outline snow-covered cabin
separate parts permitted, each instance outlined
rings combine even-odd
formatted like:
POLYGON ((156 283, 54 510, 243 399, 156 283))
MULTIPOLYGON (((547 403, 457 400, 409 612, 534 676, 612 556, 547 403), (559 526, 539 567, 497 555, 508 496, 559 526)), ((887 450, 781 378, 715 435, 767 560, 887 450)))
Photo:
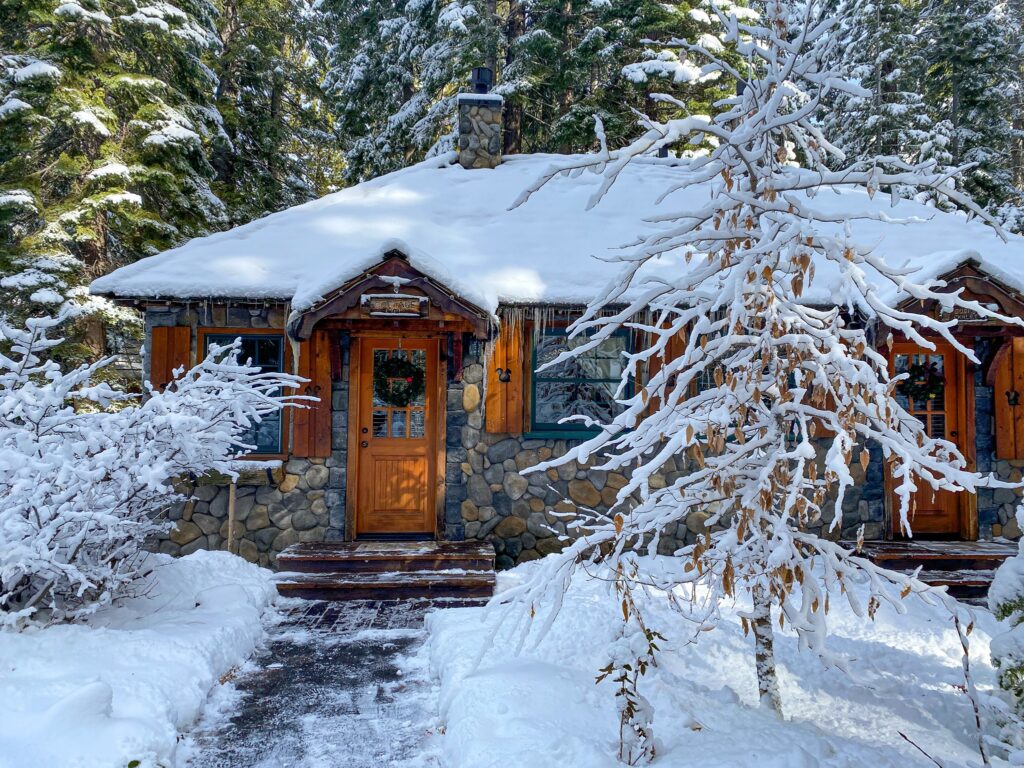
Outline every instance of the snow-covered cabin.
MULTIPOLYGON (((655 215, 706 200, 707 190, 692 188, 658 199, 674 179, 674 160, 653 158, 632 164, 596 208, 586 207, 602 178, 593 174, 558 177, 519 206, 516 202, 556 159, 545 155, 499 157, 500 98, 488 95, 460 97, 460 150, 143 260, 94 281, 91 291, 145 311, 148 376, 159 386, 170 380, 172 370, 202 357, 210 344, 242 337, 244 353, 263 368, 295 371, 311 380, 306 391, 321 398, 317 406, 263 422, 251 438, 257 448, 236 492, 241 555, 267 565, 290 543, 380 537, 491 541, 502 567, 554 551, 565 526, 555 512, 609 508, 623 477, 572 465, 524 476, 519 471, 564 450, 585 428, 559 423, 567 414, 609 415, 617 407, 612 395, 621 372, 620 352, 640 341, 623 333, 574 363, 536 375, 534 369, 566 346, 565 324, 617 273, 616 247, 633 242, 655 215)), ((931 371, 929 397, 910 405, 930 431, 957 442, 976 468, 1019 481, 1024 462, 1024 338, 1008 328, 961 316, 961 336, 977 351, 980 367, 944 343, 933 352, 899 343, 892 350, 894 367, 931 371)), ((858 222, 854 233, 893 261, 907 264, 1011 315, 1024 317, 1024 238, 1004 241, 980 223, 904 201, 892 215, 921 219, 913 224, 858 222)), ((969 540, 1018 535, 1013 491, 984 491, 976 495, 921 492, 914 524, 916 535, 969 540)), ((173 513, 179 524, 160 549, 176 553, 224 546, 228 489, 209 483, 198 487, 193 501, 173 513)), ((845 498, 841 533, 851 537, 862 524, 869 540, 894 537, 885 469, 875 451, 860 484, 845 498)), ((809 299, 823 304, 843 302, 844 289, 821 268, 809 299)), ((666 551, 695 538, 703 519, 694 517, 660 542, 666 551)), ((818 206, 889 205, 853 193, 825 194, 818 206)), ((670 275, 672 263, 655 265, 670 275)))

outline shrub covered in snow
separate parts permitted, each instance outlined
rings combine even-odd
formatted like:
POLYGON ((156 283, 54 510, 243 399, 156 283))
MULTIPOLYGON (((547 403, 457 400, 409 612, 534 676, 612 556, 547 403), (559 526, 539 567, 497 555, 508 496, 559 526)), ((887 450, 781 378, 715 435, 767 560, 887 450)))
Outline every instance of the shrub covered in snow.
MULTIPOLYGON (((989 593, 989 605, 994 614, 1006 624, 1006 631, 994 637, 991 646, 993 660, 999 671, 1000 685, 1015 697, 1018 710, 1024 715, 1024 538, 1016 556, 1007 560, 997 571, 989 593)), ((1018 509, 1018 517, 1022 517, 1022 511, 1018 509)))
POLYGON ((47 335, 63 318, 32 319, 23 330, 0 324, 0 347, 10 354, 0 357, 0 624, 18 624, 45 607, 51 619, 74 618, 122 594, 135 575, 145 538, 170 524, 158 514, 180 498, 171 485, 176 477, 213 470, 230 474, 229 458, 247 448, 241 440, 252 423, 289 403, 282 388, 295 387, 299 380, 286 374, 267 373, 237 362, 237 345, 220 350, 176 378, 163 392, 150 390, 143 402, 93 380, 109 359, 65 372, 43 355, 60 341, 47 335))

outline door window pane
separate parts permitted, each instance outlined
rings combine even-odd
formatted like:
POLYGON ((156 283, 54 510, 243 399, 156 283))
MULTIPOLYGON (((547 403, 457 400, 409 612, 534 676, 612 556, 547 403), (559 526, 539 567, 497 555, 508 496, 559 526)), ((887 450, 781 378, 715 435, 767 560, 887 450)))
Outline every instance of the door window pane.
POLYGON ((372 394, 373 407, 372 422, 373 437, 396 439, 423 438, 425 434, 426 382, 427 356, 424 349, 373 349, 372 394))
POLYGON ((386 409, 374 409, 372 416, 372 431, 373 437, 387 437, 388 426, 388 413, 386 409))
POLYGON ((391 413, 392 420, 391 425, 391 437, 396 438, 403 438, 407 437, 407 411, 403 409, 394 409, 391 413))
POLYGON ((410 422, 409 438, 421 438, 425 436, 425 412, 422 410, 413 410, 409 412, 410 422))

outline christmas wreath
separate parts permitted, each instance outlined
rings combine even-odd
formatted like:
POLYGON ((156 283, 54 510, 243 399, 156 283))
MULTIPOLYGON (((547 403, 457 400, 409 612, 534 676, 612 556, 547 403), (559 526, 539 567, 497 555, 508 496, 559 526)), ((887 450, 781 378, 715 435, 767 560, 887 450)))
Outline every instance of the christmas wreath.
POLYGON ((373 385, 375 398, 386 405, 394 407, 406 407, 421 396, 425 389, 425 377, 423 369, 412 362, 405 356, 398 356, 374 363, 373 385))
POLYGON ((919 363, 910 366, 907 372, 909 377, 900 382, 899 388, 900 394, 905 396, 913 402, 931 401, 939 397, 944 391, 945 381, 944 376, 938 371, 937 363, 919 363))

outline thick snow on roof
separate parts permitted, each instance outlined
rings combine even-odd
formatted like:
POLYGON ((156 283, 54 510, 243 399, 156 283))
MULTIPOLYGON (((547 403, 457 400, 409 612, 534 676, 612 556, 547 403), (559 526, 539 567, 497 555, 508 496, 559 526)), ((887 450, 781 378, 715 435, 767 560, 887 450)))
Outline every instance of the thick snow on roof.
MULTIPOLYGON (((523 205, 513 208, 514 201, 562 156, 528 155, 508 157, 496 170, 464 170, 448 157, 436 158, 224 232, 201 238, 122 268, 92 283, 92 292, 128 298, 169 299, 235 298, 291 300, 295 310, 307 309, 332 290, 377 263, 392 248, 407 254, 411 264, 489 312, 501 302, 585 303, 619 273, 619 266, 608 260, 622 246, 660 225, 647 222, 650 217, 707 203, 711 188, 689 188, 657 201, 678 178, 677 161, 650 159, 629 165, 607 195, 593 210, 586 206, 603 178, 593 173, 557 177, 523 205)), ((889 196, 826 192, 819 193, 812 205, 830 211, 880 210, 895 218, 917 220, 911 224, 860 220, 852 225, 855 242, 873 246, 895 266, 908 262, 920 269, 920 277, 933 277, 970 258, 1015 288, 1024 290, 1024 238, 1014 236, 1006 243, 982 223, 905 201, 890 209, 889 196)), ((820 265, 809 300, 841 301, 843 292, 827 265, 820 265)), ((681 257, 652 267, 667 275, 685 268, 681 257)))

